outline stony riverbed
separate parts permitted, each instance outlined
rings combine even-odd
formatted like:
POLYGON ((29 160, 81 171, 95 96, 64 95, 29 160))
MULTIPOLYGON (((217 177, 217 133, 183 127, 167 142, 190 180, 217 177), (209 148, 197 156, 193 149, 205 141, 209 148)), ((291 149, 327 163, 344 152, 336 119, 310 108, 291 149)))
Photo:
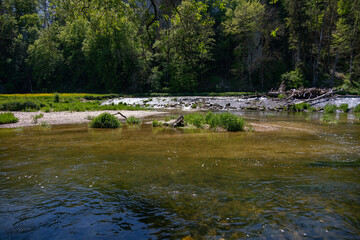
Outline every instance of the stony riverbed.
MULTIPOLYGON (((106 100, 103 105, 124 103, 128 105, 138 105, 143 107, 147 107, 155 109, 170 109, 193 110, 241 110, 245 109, 254 110, 271 110, 280 111, 285 107, 299 102, 302 100, 271 98, 261 96, 253 97, 197 97, 199 96, 192 97, 185 96, 181 97, 165 97, 143 98, 119 98, 106 100)), ((333 98, 321 99, 310 104, 313 106, 320 109, 327 104, 334 104, 338 106, 344 103, 348 103, 349 108, 353 108, 360 103, 360 96, 338 96, 333 98)))

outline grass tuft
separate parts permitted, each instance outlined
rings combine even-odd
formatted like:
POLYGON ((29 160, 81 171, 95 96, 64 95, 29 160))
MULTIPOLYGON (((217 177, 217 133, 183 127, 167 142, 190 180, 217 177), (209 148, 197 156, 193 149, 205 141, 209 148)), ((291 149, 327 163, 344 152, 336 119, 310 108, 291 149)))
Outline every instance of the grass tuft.
POLYGON ((341 104, 339 107, 339 108, 341 111, 346 113, 349 112, 349 107, 348 106, 350 105, 346 104, 341 104))
POLYGON ((18 118, 15 117, 13 113, 0 113, 0 124, 3 124, 14 123, 18 122, 18 118))
POLYGON ((359 104, 352 110, 357 113, 360 112, 360 104, 359 104))
POLYGON ((324 108, 324 112, 327 113, 335 113, 337 108, 337 107, 338 106, 334 105, 327 104, 324 108))
POLYGON ((141 124, 142 121, 140 119, 133 116, 131 116, 127 118, 126 121, 127 124, 137 125, 141 124))
POLYGON ((161 127, 162 126, 162 122, 155 120, 152 121, 152 126, 155 127, 161 127))
POLYGON ((337 124, 338 122, 332 117, 327 114, 324 114, 320 119, 321 121, 326 123, 333 124, 337 124))
POLYGON ((193 125, 199 128, 203 128, 205 124, 207 124, 212 128, 214 129, 218 127, 222 127, 228 131, 234 132, 239 131, 243 131, 244 129, 245 123, 244 119, 236 115, 229 113, 228 112, 219 114, 215 114, 211 112, 209 112, 205 115, 200 113, 194 113, 186 115, 185 115, 184 119, 186 123, 193 125))
POLYGON ((32 116, 33 123, 36 123, 34 124, 38 123, 38 119, 42 118, 43 117, 45 116, 41 113, 42 114, 32 116))

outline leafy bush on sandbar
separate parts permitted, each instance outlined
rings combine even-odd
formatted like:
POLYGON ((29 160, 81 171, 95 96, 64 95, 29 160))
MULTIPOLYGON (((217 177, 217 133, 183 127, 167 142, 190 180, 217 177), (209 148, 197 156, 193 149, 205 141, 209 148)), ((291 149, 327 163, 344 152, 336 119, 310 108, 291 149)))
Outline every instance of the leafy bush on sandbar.
POLYGON ((345 103, 346 104, 341 104, 339 107, 339 109, 343 112, 349 112, 349 106, 348 108, 349 105, 345 103))
POLYGON ((244 119, 233 114, 229 113, 224 113, 220 114, 220 125, 227 130, 232 132, 239 131, 243 131, 244 129, 245 122, 244 119))
POLYGON ((324 108, 324 112, 327 113, 335 113, 337 108, 337 106, 335 105, 331 105, 327 104, 324 108))
POLYGON ((208 124, 210 128, 215 129, 219 127, 221 127, 228 131, 234 132, 239 131, 243 131, 244 129, 245 123, 244 119, 234 114, 226 112, 227 113, 215 114, 211 112, 209 112, 205 115, 200 113, 195 113, 189 114, 184 117, 185 122, 186 122, 199 128, 203 128, 205 124, 208 124))
POLYGON ((289 110, 292 111, 296 111, 298 112, 311 109, 312 108, 309 103, 297 103, 299 104, 295 104, 289 107, 289 110))
POLYGON ((360 104, 359 104, 352 110, 355 112, 360 112, 360 104))
POLYGON ((331 124, 336 124, 337 122, 335 119, 327 114, 324 114, 320 119, 320 121, 331 124))
POLYGON ((205 123, 204 115, 200 113, 191 113, 193 114, 188 114, 184 116, 184 118, 185 122, 190 124, 193 125, 198 128, 202 128, 205 123))
POLYGON ((118 128, 122 126, 119 120, 114 116, 109 113, 103 113, 98 116, 99 117, 94 118, 90 124, 90 127, 95 128, 118 128))
POLYGON ((18 122, 18 118, 15 117, 13 113, 1 113, 0 116, 0 124, 14 123, 18 122))
POLYGON ((141 120, 140 119, 135 117, 136 116, 131 116, 127 118, 126 121, 127 124, 131 124, 136 125, 141 124, 141 120))
POLYGON ((159 127, 163 125, 162 122, 155 120, 153 120, 152 125, 154 127, 159 127))

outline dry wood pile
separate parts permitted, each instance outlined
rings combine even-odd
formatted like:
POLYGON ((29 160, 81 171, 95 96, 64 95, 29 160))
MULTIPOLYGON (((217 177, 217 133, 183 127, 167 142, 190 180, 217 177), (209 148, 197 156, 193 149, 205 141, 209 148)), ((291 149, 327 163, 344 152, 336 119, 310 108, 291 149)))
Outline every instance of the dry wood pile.
POLYGON ((297 89, 285 90, 286 89, 284 83, 282 83, 277 91, 272 91, 268 92, 267 96, 273 97, 277 97, 280 95, 284 96, 287 99, 302 99, 315 100, 333 95, 335 93, 333 89, 329 89, 311 88, 304 88, 302 87, 297 89))

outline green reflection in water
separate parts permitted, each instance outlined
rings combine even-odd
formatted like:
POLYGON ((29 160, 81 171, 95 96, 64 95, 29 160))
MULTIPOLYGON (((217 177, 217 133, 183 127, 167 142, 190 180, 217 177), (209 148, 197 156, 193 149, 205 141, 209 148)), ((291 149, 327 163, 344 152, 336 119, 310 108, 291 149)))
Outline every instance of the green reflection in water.
POLYGON ((0 224, 1 236, 12 236, 16 238, 47 236, 57 234, 61 236, 92 237, 104 234, 109 237, 138 238, 181 238, 189 235, 195 238, 240 238, 244 237, 273 238, 300 238, 306 235, 312 238, 322 237, 335 238, 341 237, 354 238, 359 235, 360 209, 360 171, 357 164, 349 165, 344 163, 360 161, 360 127, 342 118, 336 126, 320 124, 317 120, 305 121, 303 116, 293 115, 247 116, 257 123, 270 123, 284 128, 269 132, 241 133, 215 133, 208 130, 196 130, 153 128, 149 125, 112 130, 90 129, 85 125, 55 126, 49 131, 33 128, 25 128, 18 130, 0 129, 0 188, 1 192, 0 217, 7 220, 0 224), (82 228, 82 233, 73 230, 82 228))

